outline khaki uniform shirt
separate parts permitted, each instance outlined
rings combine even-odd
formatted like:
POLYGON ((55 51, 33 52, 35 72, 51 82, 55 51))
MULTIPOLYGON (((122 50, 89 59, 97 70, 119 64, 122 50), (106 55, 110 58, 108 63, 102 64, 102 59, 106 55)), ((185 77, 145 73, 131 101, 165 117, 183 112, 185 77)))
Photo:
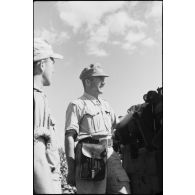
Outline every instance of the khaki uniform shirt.
POLYGON ((71 102, 68 107, 66 113, 66 119, 65 130, 68 131, 74 129, 77 133, 77 141, 90 136, 103 136, 107 137, 112 135, 112 131, 118 121, 118 119, 115 114, 113 110, 107 102, 101 98, 97 99, 94 97, 86 93, 83 93, 85 94, 76 100, 71 102))
POLYGON ((34 105, 33 103, 34 108, 33 113, 34 111, 34 130, 33 128, 34 134, 34 144, 35 144, 40 140, 37 138, 41 138, 45 141, 46 151, 46 156, 50 167, 52 172, 59 172, 60 163, 60 159, 57 146, 55 131, 55 126, 54 122, 51 117, 46 96, 41 89, 34 87, 34 105), (49 135, 50 139, 47 139, 49 135))
MULTIPOLYGON (((97 99, 93 97, 86 93, 84 95, 69 104, 66 114, 66 122, 65 129, 67 132, 74 129, 77 133, 77 137, 76 142, 86 137, 110 137, 114 128, 118 122, 118 119, 115 114, 113 110, 110 106, 105 100, 101 99, 97 99)), ((129 180, 127 175, 122 167, 118 154, 114 152, 112 147, 107 147, 107 156, 106 175, 103 181, 93 182, 84 179, 80 179, 80 169, 81 149, 82 145, 78 143, 75 157, 76 155, 76 173, 75 173, 77 193, 80 194, 105 194, 107 189, 107 194, 118 194, 121 189, 126 189, 129 193, 129 180)))

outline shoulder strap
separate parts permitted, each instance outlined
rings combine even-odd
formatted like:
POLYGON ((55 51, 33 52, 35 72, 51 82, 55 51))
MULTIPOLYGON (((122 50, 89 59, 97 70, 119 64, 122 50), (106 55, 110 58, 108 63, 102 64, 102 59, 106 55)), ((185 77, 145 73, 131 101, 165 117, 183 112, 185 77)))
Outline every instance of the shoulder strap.
MULTIPOLYGON (((84 113, 81 119, 80 119, 78 123, 79 124, 79 128, 80 130, 80 126, 83 121, 85 115, 84 113)), ((83 109, 84 110, 84 109, 86 106, 86 104, 84 100, 82 100, 84 106, 83 109)), ((91 137, 91 134, 90 135, 91 137)), ((82 111, 82 112, 83 112, 83 111, 82 111)))
MULTIPOLYGON (((78 123, 79 124, 79 128, 81 123, 82 123, 84 116, 84 114, 78 123)), ((84 110, 84 109, 86 106, 86 104, 84 100, 82 100, 84 106, 83 109, 84 110)), ((83 111, 82 111, 82 112, 83 112, 83 111)))

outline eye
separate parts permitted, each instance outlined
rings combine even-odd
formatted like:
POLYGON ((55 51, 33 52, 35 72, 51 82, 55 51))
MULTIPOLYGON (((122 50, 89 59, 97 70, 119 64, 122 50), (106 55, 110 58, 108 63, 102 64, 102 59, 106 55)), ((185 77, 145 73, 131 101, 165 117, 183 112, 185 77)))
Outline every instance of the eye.
POLYGON ((102 82, 104 82, 105 79, 103 77, 99 80, 102 82))

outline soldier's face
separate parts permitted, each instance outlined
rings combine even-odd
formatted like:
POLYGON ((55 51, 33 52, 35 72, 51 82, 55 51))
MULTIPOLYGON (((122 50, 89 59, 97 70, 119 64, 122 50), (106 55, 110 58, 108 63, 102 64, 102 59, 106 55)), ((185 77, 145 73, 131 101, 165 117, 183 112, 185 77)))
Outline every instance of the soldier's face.
POLYGON ((43 75, 42 73, 43 79, 43 84, 44 86, 48 86, 51 85, 52 77, 52 76, 54 72, 54 65, 55 61, 51 58, 49 58, 43 62, 43 67, 42 71, 43 69, 43 75))
POLYGON ((98 94, 102 94, 103 92, 103 88, 105 84, 105 77, 101 76, 96 76, 98 77, 92 77, 91 81, 91 85, 90 88, 92 91, 97 93, 98 94))

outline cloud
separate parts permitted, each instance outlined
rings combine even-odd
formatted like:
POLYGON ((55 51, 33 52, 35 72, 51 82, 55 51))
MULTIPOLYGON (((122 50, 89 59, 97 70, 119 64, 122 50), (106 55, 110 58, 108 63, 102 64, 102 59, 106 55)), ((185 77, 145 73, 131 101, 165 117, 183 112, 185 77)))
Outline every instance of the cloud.
POLYGON ((146 34, 145 34, 142 32, 137 33, 130 31, 126 37, 126 39, 125 37, 126 42, 122 44, 122 48, 129 51, 131 53, 138 47, 138 43, 148 47, 154 46, 157 43, 150 37, 146 38, 146 34))
POLYGON ((90 36, 90 40, 93 41, 101 43, 104 43, 108 41, 109 35, 109 31, 108 26, 104 25, 100 25, 102 26, 99 26, 95 32, 93 31, 91 31, 90 36))
POLYGON ((156 1, 152 2, 152 6, 150 10, 146 15, 146 18, 158 18, 162 17, 162 2, 158 1, 154 2, 156 1))
POLYGON ((122 43, 119 41, 111 41, 111 44, 116 45, 120 45, 122 43))
POLYGON ((102 47, 101 49, 98 45, 94 45, 94 44, 90 46, 87 52, 89 55, 94 55, 100 57, 107 56, 108 54, 102 47))
POLYGON ((129 28, 132 27, 137 28, 141 28, 145 26, 145 23, 134 19, 128 15, 128 13, 124 11, 119 11, 119 12, 112 14, 109 15, 106 19, 106 26, 107 24, 109 28, 111 33, 116 34, 124 35, 129 28))
MULTIPOLYGON (((73 33, 76 34, 84 35, 83 41, 79 43, 86 43, 86 50, 87 54, 91 55, 100 56, 106 56, 109 54, 104 48, 106 44, 111 43, 113 47, 117 45, 121 46, 124 49, 133 51, 137 48, 139 43, 141 43, 146 46, 150 46, 154 45, 154 41, 150 38, 146 39, 146 33, 145 31, 148 26, 147 19, 143 17, 137 17, 142 10, 140 10, 140 6, 137 6, 138 2, 120 1, 80 1, 69 1, 65 2, 57 2, 56 5, 59 12, 60 17, 65 24, 70 26, 73 30, 73 33)), ((149 10, 147 17, 153 17, 159 15, 159 5, 158 1, 157 4, 149 4, 153 6, 149 10)), ((142 3, 143 7, 147 8, 146 4, 142 3)))
POLYGON ((126 50, 132 51, 136 49, 136 46, 130 43, 131 42, 127 42, 122 44, 122 48, 126 50))
POLYGON ((111 1, 113 2, 107 1, 102 2, 100 1, 70 1, 68 2, 59 2, 56 4, 58 9, 60 13, 60 16, 63 21, 69 25, 73 27, 73 31, 76 33, 83 25, 87 25, 88 30, 89 29, 93 28, 94 25, 100 24, 102 17, 106 14, 114 12, 121 8, 125 5, 125 1, 111 1))
POLYGON ((129 31, 125 39, 126 41, 133 44, 134 43, 139 42, 144 39, 146 35, 144 34, 146 33, 141 32, 137 32, 129 31))
POLYGON ((52 44, 56 44, 60 45, 61 44, 65 41, 70 38, 68 34, 67 33, 62 31, 63 32, 58 32, 53 29, 52 30, 48 30, 43 28, 44 29, 35 29, 34 32, 34 36, 36 37, 40 37, 46 40, 50 43, 52 44))
POLYGON ((155 45, 155 41, 151 38, 148 38, 142 41, 142 43, 143 45, 151 47, 149 46, 151 46, 155 45))
MULTIPOLYGON (((89 35, 89 39, 87 42, 88 54, 92 54, 96 55, 96 50, 98 56, 106 56, 106 52, 107 51, 103 50, 102 46, 103 42, 105 44, 109 42, 112 43, 109 39, 110 39, 111 35, 125 35, 130 27, 137 28, 139 29, 145 26, 145 23, 133 19, 124 11, 120 11, 116 13, 109 14, 102 23, 104 23, 99 25, 98 25, 92 29, 91 30, 89 35)), ((119 42, 119 40, 117 44, 121 43, 119 42)), ((115 44, 116 46, 116 41, 115 44)))
POLYGON ((102 47, 101 49, 101 45, 104 43, 107 43, 109 38, 109 31, 108 26, 102 25, 98 27, 95 31, 91 31, 90 33, 90 37, 88 41, 87 42, 87 52, 88 54, 92 54, 98 56, 105 56, 108 54, 102 47))
POLYGON ((123 11, 120 11, 120 12, 113 14, 109 15, 106 20, 106 24, 109 28, 110 32, 116 34, 124 34, 128 27, 129 27, 130 23, 130 19, 127 13, 123 11))
POLYGON ((122 48, 126 50, 130 50, 132 51, 136 49, 137 48, 137 44, 142 42, 145 37, 146 37, 145 33, 141 32, 139 32, 129 31, 125 38, 125 42, 122 44, 122 48))

